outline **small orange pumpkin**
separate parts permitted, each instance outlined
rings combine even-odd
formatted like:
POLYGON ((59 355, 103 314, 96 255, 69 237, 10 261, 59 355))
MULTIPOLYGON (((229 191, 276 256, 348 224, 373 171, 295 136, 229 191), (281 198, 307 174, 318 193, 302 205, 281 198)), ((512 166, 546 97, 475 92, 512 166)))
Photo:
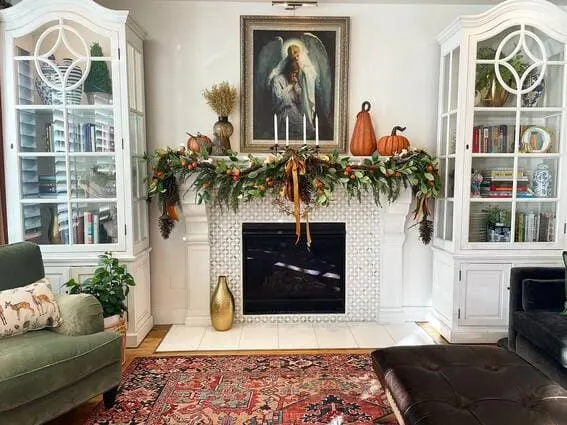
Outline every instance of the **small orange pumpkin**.
POLYGON ((409 149, 409 140, 405 137, 401 135, 396 134, 397 131, 405 131, 406 127, 395 126, 389 136, 384 136, 379 139, 377 145, 377 149, 379 154, 385 156, 390 156, 400 152, 404 149, 409 149))
POLYGON ((200 152, 202 146, 207 151, 210 155, 212 148, 212 143, 209 137, 205 136, 198 132, 196 136, 186 133, 190 136, 187 141, 187 148, 195 152, 200 152))
POLYGON ((371 106, 369 102, 365 101, 362 105, 362 110, 358 113, 350 144, 350 151, 353 156, 371 156, 376 149, 376 138, 369 111, 371 106))

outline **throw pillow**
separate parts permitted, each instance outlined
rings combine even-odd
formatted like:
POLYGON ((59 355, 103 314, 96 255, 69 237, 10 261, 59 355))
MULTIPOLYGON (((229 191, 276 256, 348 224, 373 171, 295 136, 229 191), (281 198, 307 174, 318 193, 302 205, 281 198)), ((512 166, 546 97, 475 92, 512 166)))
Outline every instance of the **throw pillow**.
POLYGON ((522 283, 522 307, 524 311, 537 311, 537 310, 561 312, 563 309, 565 297, 565 284, 563 279, 524 279, 522 283))
POLYGON ((47 327, 56 327, 60 325, 62 320, 59 309, 51 289, 48 279, 43 278, 38 281, 29 285, 13 289, 5 290, 0 292, 0 338, 7 337, 24 333, 28 331, 41 329, 47 327))

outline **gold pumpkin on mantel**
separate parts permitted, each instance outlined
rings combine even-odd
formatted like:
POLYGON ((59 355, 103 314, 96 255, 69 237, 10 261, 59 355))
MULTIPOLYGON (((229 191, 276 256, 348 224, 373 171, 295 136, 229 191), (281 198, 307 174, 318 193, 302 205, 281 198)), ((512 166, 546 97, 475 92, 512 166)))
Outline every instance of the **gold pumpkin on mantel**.
POLYGON ((390 135, 381 137, 378 141, 377 145, 377 149, 379 154, 385 156, 391 156, 397 153, 401 153, 403 149, 408 149, 410 144, 408 139, 405 136, 397 134, 397 131, 405 131, 406 127, 395 126, 392 130, 390 135))

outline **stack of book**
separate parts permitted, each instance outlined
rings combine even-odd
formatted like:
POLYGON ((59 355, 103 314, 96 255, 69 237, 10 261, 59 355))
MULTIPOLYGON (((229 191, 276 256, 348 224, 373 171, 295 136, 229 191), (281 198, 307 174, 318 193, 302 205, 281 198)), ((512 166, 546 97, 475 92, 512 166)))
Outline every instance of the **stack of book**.
MULTIPOLYGON (((513 193, 513 168, 494 168, 496 169, 482 170, 481 172, 483 179, 480 186, 480 193, 481 197, 492 198, 511 198, 513 193)), ((516 197, 521 198, 526 198, 534 196, 529 186, 529 182, 528 178, 525 174, 523 169, 518 169, 516 177, 516 197)))
POLYGON ((473 153, 514 153, 515 125, 502 125, 486 126, 477 126, 473 128, 472 149, 473 153))
POLYGON ((555 231, 555 215, 552 213, 529 213, 517 212, 516 217, 515 242, 553 242, 555 239, 554 235, 555 231))

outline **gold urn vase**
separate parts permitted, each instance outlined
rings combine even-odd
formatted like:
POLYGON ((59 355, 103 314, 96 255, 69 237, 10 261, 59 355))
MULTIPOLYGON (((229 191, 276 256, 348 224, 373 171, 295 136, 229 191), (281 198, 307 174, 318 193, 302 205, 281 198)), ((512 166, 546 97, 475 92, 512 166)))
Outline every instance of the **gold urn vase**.
POLYGON ((226 276, 219 276, 218 279, 217 285, 211 297, 210 310, 211 321, 215 330, 220 331, 224 331, 228 330, 232 327, 234 316, 234 299, 233 295, 228 287, 226 276))

